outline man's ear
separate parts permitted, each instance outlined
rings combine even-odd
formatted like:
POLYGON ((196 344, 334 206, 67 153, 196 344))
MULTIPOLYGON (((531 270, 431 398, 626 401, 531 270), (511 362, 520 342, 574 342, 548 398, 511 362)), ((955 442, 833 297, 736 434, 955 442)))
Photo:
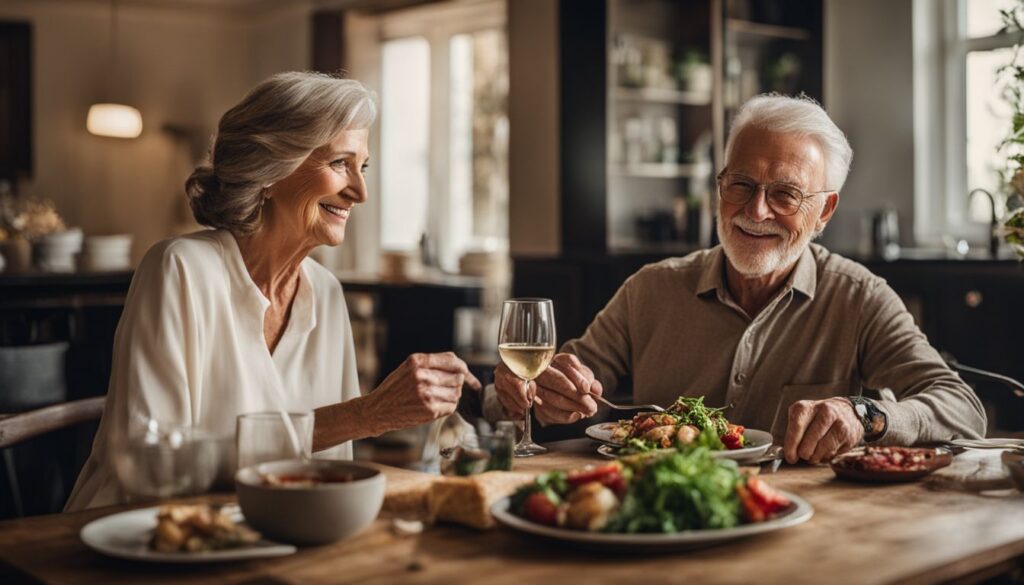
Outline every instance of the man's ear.
POLYGON ((825 203, 817 221, 816 230, 819 232, 823 230, 834 214, 838 205, 839 199, 839 192, 834 192, 826 194, 825 203))

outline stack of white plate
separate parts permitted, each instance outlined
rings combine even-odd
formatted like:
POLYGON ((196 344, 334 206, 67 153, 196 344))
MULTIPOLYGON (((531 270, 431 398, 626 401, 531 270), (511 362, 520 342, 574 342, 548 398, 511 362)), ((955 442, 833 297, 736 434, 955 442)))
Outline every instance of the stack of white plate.
POLYGON ((66 231, 45 235, 33 244, 33 262, 39 270, 51 272, 72 272, 75 268, 75 257, 82 248, 83 234, 81 228, 71 228, 66 231))
POLYGON ((94 272, 128 270, 131 266, 131 250, 133 238, 132 234, 118 234, 120 235, 90 236, 85 239, 84 248, 79 260, 80 270, 94 272))
POLYGON ((459 262, 459 271, 461 275, 482 277, 490 284, 503 284, 508 280, 509 272, 509 261, 507 253, 498 251, 468 251, 461 256, 459 262))

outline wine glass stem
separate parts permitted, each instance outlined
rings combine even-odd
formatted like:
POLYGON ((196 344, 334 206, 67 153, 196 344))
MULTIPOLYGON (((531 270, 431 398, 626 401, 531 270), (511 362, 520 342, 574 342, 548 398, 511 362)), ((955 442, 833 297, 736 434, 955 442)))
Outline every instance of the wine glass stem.
POLYGON ((519 444, 522 445, 528 445, 533 443, 531 429, 531 422, 532 400, 531 400, 525 411, 524 420, 524 432, 519 444))

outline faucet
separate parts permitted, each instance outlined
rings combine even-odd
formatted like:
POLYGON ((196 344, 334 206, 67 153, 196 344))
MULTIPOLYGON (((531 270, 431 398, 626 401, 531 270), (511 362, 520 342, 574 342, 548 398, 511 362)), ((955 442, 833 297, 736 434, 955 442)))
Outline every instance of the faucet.
POLYGON ((968 198, 968 204, 976 193, 982 193, 989 199, 991 207, 991 215, 989 237, 990 235, 989 246, 989 251, 992 258, 998 257, 998 251, 1000 244, 1000 240, 997 234, 997 228, 999 223, 996 212, 996 206, 994 196, 987 190, 980 188, 976 188, 969 193, 968 198))

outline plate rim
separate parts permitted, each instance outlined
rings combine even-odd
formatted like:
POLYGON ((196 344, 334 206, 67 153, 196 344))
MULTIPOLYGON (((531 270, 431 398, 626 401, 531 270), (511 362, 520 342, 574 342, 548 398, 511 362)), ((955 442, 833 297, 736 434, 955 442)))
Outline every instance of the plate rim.
POLYGON ((500 524, 516 531, 578 544, 609 546, 623 546, 652 549, 679 546, 712 544, 780 530, 806 523, 814 516, 814 508, 808 501, 791 492, 778 489, 776 491, 790 499, 792 508, 782 516, 764 522, 747 524, 732 528, 691 530, 667 534, 645 533, 641 534, 595 533, 541 525, 519 517, 508 510, 511 496, 498 499, 491 507, 491 513, 500 524))
POLYGON ((135 561, 180 564, 191 564, 235 561, 293 555, 298 549, 293 545, 262 539, 254 546, 199 553, 175 553, 152 551, 147 548, 141 549, 131 549, 110 545, 99 537, 97 532, 106 529, 109 525, 129 521, 141 521, 143 516, 151 516, 153 520, 152 527, 146 528, 147 532, 156 526, 156 515, 161 506, 154 506, 117 512, 94 519, 83 526, 79 532, 79 538, 89 549, 109 557, 135 561))

